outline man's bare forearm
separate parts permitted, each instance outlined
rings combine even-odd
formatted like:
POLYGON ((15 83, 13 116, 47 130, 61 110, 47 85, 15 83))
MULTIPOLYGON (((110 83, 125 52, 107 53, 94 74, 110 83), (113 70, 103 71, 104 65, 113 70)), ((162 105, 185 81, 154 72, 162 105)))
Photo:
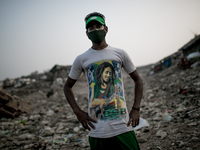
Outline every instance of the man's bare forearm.
POLYGON ((64 87, 64 93, 68 102, 70 105, 73 111, 77 117, 77 118, 82 125, 85 129, 91 130, 91 128, 95 129, 95 127, 91 122, 97 123, 97 121, 89 117, 88 113, 83 111, 83 109, 82 111, 75 100, 74 94, 72 90, 73 85, 75 84, 76 80, 74 80, 69 77, 68 77, 67 81, 64 87))
POLYGON ((135 97, 133 107, 137 109, 141 108, 140 107, 140 105, 143 93, 143 82, 137 71, 135 71, 129 74, 132 79, 134 80, 135 84, 135 97))
POLYGON ((75 99, 72 89, 68 87, 65 87, 64 90, 65 96, 72 109, 75 114, 79 111, 80 111, 80 108, 75 100, 75 99))
POLYGON ((72 109, 75 114, 79 111, 80 111, 80 108, 75 100, 74 94, 72 90, 73 85, 75 84, 76 80, 74 80, 70 78, 68 78, 64 87, 64 93, 66 98, 72 109))
POLYGON ((140 105, 143 93, 143 84, 142 79, 140 79, 136 81, 135 84, 135 98, 134 102, 133 107, 139 109, 140 107, 140 105))
POLYGON ((139 123, 140 111, 139 113, 140 105, 141 101, 143 92, 143 84, 142 80, 136 70, 134 72, 130 73, 131 78, 134 80, 135 84, 135 97, 133 107, 131 110, 129 114, 129 120, 127 124, 128 127, 131 123, 133 127, 137 126, 139 123))

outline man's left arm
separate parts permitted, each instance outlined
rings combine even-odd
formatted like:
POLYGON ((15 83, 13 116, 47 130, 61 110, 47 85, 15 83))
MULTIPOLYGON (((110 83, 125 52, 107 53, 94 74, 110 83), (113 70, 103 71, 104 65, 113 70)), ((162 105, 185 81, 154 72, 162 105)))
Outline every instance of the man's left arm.
POLYGON ((140 105, 143 93, 143 83, 141 78, 136 70, 135 71, 129 74, 132 79, 134 80, 135 84, 135 97, 133 106, 129 114, 129 120, 127 124, 128 126, 132 123, 133 128, 134 127, 138 125, 139 123, 140 114, 139 109, 140 111, 140 105))

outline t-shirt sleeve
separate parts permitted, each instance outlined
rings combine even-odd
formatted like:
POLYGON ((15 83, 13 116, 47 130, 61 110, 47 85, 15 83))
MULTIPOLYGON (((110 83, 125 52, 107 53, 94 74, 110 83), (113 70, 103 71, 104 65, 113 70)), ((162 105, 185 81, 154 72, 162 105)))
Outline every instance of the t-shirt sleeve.
POLYGON ((136 68, 133 63, 130 57, 127 53, 127 52, 123 50, 123 62, 122 66, 126 72, 127 73, 129 74, 135 71, 136 69, 136 68))
POLYGON ((83 70, 82 69, 81 62, 80 64, 79 57, 76 57, 76 59, 74 61, 69 74, 69 77, 75 80, 77 80, 80 76, 83 70))

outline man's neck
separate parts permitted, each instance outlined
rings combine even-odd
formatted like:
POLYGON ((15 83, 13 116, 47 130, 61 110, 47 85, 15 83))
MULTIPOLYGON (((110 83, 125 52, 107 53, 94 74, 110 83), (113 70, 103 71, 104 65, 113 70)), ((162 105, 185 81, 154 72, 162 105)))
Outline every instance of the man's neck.
POLYGON ((103 42, 99 44, 94 43, 93 42, 92 49, 97 50, 101 50, 107 47, 108 45, 104 40, 103 42))

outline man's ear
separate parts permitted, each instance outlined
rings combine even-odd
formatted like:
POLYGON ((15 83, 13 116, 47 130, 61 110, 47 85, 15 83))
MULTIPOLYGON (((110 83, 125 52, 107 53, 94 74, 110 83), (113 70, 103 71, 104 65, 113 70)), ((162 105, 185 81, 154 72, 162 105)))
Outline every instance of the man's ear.
POLYGON ((106 26, 105 25, 104 29, 107 34, 108 31, 108 27, 106 26))
POLYGON ((89 39, 88 35, 88 31, 86 29, 86 34, 89 39))

